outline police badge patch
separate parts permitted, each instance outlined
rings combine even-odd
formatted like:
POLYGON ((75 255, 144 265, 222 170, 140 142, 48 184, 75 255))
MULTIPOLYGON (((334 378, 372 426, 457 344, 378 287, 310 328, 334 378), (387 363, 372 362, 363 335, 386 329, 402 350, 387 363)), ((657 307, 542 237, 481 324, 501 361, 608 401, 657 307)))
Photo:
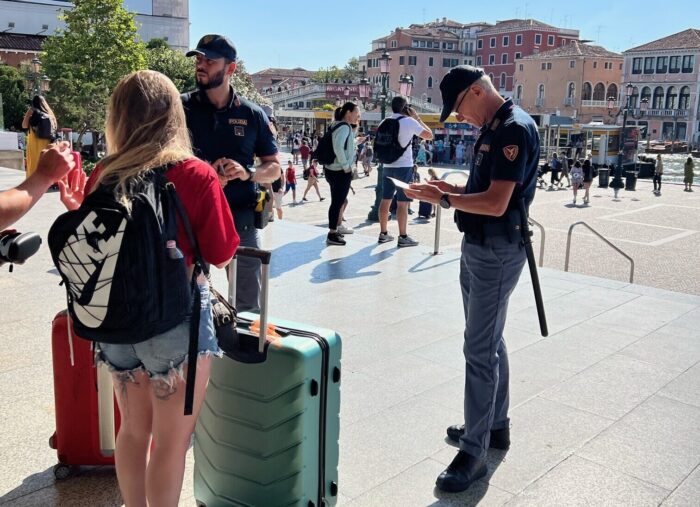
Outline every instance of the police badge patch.
POLYGON ((519 151, 519 149, 517 145, 510 145, 503 148, 503 152, 506 159, 512 162, 516 159, 519 151))
POLYGON ((245 132, 244 127, 240 126, 234 126, 234 132, 235 136, 243 137, 245 136, 245 132))

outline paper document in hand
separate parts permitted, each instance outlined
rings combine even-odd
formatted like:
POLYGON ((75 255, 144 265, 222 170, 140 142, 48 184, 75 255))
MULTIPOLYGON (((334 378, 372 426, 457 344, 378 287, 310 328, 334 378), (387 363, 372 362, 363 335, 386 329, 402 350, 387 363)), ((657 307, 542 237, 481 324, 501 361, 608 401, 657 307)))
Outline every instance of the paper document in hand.
POLYGON ((403 189, 410 189, 409 184, 395 178, 391 177, 386 177, 394 183, 396 187, 403 189))

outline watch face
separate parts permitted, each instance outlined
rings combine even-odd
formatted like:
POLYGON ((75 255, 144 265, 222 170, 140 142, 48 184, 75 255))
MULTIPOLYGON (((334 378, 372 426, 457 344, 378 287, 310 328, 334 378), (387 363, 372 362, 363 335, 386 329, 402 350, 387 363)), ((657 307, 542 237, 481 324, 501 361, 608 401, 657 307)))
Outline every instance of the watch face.
POLYGON ((445 194, 441 197, 440 202, 440 206, 445 209, 449 209, 451 205, 450 201, 449 200, 449 196, 446 194, 445 194))

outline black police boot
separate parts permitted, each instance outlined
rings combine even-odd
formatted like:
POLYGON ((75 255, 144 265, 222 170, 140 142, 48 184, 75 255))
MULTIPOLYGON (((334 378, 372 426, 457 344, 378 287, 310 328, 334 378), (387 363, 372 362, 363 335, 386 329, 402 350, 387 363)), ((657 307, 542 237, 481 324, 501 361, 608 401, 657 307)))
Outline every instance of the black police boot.
POLYGON ((465 491, 473 483, 479 479, 487 475, 487 464, 485 459, 472 456, 464 451, 459 451, 457 455, 447 469, 440 474, 435 483, 439 489, 446 492, 458 492, 465 491))
MULTIPOLYGON (((501 450, 508 450, 510 446, 510 432, 508 427, 503 429, 491 430, 490 435, 490 446, 488 447, 501 450)), ((464 425, 454 425, 447 428, 447 433, 448 439, 458 444, 460 438, 464 432, 464 425)))

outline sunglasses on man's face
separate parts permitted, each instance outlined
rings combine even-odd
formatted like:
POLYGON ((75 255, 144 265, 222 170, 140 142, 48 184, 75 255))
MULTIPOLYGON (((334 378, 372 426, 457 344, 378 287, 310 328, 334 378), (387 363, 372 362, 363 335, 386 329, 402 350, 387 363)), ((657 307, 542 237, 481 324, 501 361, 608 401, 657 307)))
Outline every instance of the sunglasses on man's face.
POLYGON ((459 109, 462 103, 468 94, 471 88, 471 86, 467 88, 462 96, 462 97, 457 105, 457 106, 453 111, 458 113, 459 111, 459 109))

